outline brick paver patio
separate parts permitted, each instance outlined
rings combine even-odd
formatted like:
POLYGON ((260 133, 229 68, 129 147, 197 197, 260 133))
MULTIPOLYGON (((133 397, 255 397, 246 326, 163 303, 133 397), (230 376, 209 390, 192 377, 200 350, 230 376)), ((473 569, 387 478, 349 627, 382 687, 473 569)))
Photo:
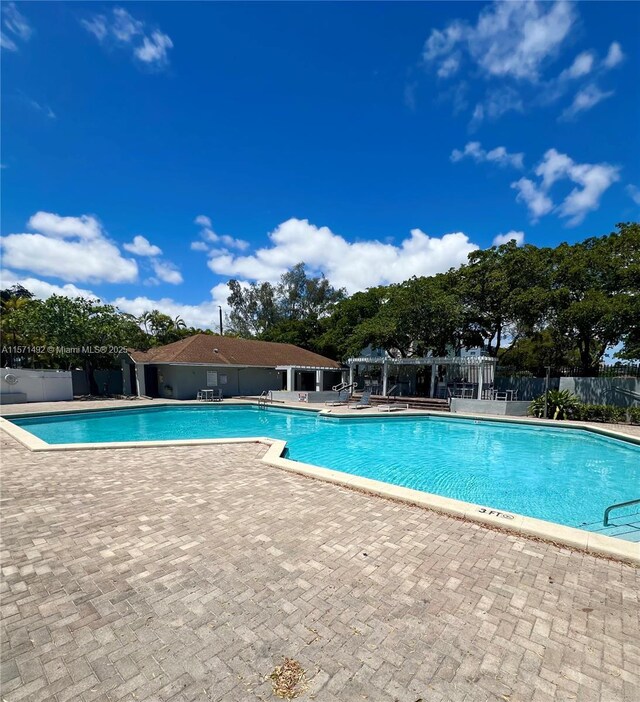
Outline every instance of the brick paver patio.
POLYGON ((325 702, 547 701, 640 701, 640 579, 635 568, 358 493, 267 467, 258 460, 265 448, 257 444, 225 446, 31 453, 2 432, 2 700, 25 700, 174 700, 275 701, 267 675, 286 656, 297 659, 308 673, 309 689, 298 699, 325 702))

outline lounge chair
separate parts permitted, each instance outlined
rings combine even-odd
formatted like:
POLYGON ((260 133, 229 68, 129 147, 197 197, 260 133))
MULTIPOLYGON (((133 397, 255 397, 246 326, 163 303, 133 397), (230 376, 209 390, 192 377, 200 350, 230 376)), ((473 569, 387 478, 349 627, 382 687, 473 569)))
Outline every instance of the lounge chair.
POLYGON ((409 404, 407 403, 389 402, 389 403, 378 405, 377 408, 379 412, 392 412, 404 410, 409 410, 409 404))
POLYGON ((334 400, 325 402, 325 405, 330 406, 338 406, 347 405, 349 401, 350 394, 350 390, 344 389, 338 392, 338 398, 334 400))
POLYGON ((348 406, 354 409, 359 409, 368 408, 372 406, 370 400, 371 394, 371 390, 364 390, 357 402, 349 403, 348 406))

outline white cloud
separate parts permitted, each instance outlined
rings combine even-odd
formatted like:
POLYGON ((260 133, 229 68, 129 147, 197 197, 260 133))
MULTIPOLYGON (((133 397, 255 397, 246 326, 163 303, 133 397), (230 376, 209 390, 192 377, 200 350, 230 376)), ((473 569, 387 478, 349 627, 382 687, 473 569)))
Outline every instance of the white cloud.
POLYGON ((575 79, 586 75, 590 73, 594 67, 595 57, 592 51, 586 51, 579 54, 574 60, 571 66, 560 74, 559 79, 564 80, 575 79))
POLYGON ((481 103, 476 104, 470 125, 472 132, 485 119, 495 120, 510 111, 524 112, 524 104, 517 91, 510 87, 502 87, 495 89, 489 90, 481 103))
MULTIPOLYGON (((148 310, 156 309, 174 318, 179 315, 187 325, 218 330, 219 306, 223 308, 225 315, 229 311, 227 300, 229 293, 226 283, 222 283, 213 287, 210 292, 212 298, 196 305, 182 304, 170 298, 153 299, 143 296, 133 298, 119 297, 110 302, 122 311, 138 317, 148 310)), ((8 269, 3 269, 0 273, 0 287, 5 288, 18 284, 22 285, 31 292, 39 299, 46 299, 55 294, 71 298, 82 297, 89 299, 100 299, 90 290, 79 288, 72 284, 58 286, 39 279, 27 276, 22 276, 8 269)))
POLYGON ((493 242, 493 246, 498 246, 509 243, 512 240, 516 242, 517 246, 521 246, 524 244, 525 234, 523 231, 516 231, 512 230, 504 234, 499 234, 494 237, 493 242))
POLYGON ((219 245, 221 244, 229 248, 235 248, 241 250, 246 250, 249 246, 249 242, 244 240, 235 238, 229 235, 220 235, 213 231, 211 219, 205 215, 200 215, 195 218, 194 222, 202 228, 200 234, 204 242, 198 242, 192 242, 191 249, 198 251, 208 251, 210 247, 205 242, 214 243, 219 245))
POLYGON ((146 257, 155 257, 162 254, 162 250, 157 246, 150 243, 144 236, 136 235, 132 242, 123 244, 124 249, 136 255, 146 257))
POLYGON ((47 105, 41 104, 35 100, 27 98, 25 98, 27 103, 35 110, 44 114, 47 118, 52 119, 56 119, 56 115, 52 109, 47 105))
POLYGON ((189 326, 218 330, 219 306, 223 307, 223 314, 228 313, 229 309, 227 302, 229 291, 225 282, 212 287, 210 291, 211 299, 195 305, 181 303, 169 298, 154 299, 143 296, 134 298, 118 297, 113 302, 119 309, 139 317, 146 311, 156 309, 174 318, 179 315, 185 322, 189 326))
POLYGON ((142 46, 135 49, 135 56, 140 60, 148 64, 163 65, 168 63, 168 58, 167 51, 173 47, 173 43, 169 36, 159 31, 154 31, 150 38, 145 35, 142 46))
POLYGON ((95 239, 102 236, 102 227, 95 217, 87 215, 83 215, 79 217, 63 216, 43 211, 39 211, 29 219, 27 224, 28 228, 38 231, 47 236, 62 238, 77 237, 81 239, 95 239))
POLYGON ((85 19, 81 20, 81 24, 85 29, 96 37, 101 42, 106 39, 107 35, 109 34, 109 30, 106 17, 103 15, 97 15, 88 20, 85 19))
POLYGON ((572 63, 553 78, 544 78, 549 66, 557 60, 572 35, 577 19, 576 4, 565 0, 542 2, 535 0, 520 0, 516 2, 495 2, 480 9, 476 23, 453 19, 444 29, 433 29, 423 48, 422 63, 442 80, 455 78, 458 83, 465 67, 469 76, 484 78, 488 86, 484 96, 475 102, 469 127, 473 131, 483 120, 496 119, 509 112, 522 112, 535 105, 547 105, 557 101, 574 85, 578 83, 578 93, 561 117, 568 120, 614 94, 596 87, 595 80, 625 60, 619 42, 612 42, 604 59, 598 59, 596 52, 590 49, 576 55, 572 63), (586 80, 592 81, 589 86, 579 84, 586 80))
POLYGON ((554 205, 551 199, 528 178, 522 178, 510 185, 518 191, 517 200, 525 203, 529 209, 531 215, 534 222, 551 211, 554 205))
POLYGON ((589 110, 604 100, 614 95, 614 91, 602 91, 595 83, 591 83, 582 89, 578 91, 574 97, 572 104, 563 111, 560 117, 561 120, 569 121, 581 112, 589 110))
POLYGON ((621 48, 620 44, 617 42, 612 42, 609 48, 607 55, 604 60, 603 64, 606 68, 610 69, 620 64, 624 59, 624 55, 621 48))
POLYGON ((144 23, 134 18, 124 9, 116 7, 113 11, 113 21, 111 27, 111 31, 117 40, 126 43, 130 42, 136 35, 143 35, 144 23))
POLYGON ((220 243, 227 247, 240 249, 241 250, 245 250, 249 247, 249 243, 246 241, 232 237, 228 235, 218 235, 212 229, 205 228, 200 234, 208 241, 214 243, 220 243))
POLYGON ((175 285, 183 283, 183 278, 180 272, 172 263, 165 261, 161 261, 157 259, 152 259, 152 266, 156 276, 163 282, 175 285))
POLYGON ((138 269, 135 260, 123 258, 118 247, 107 238, 98 220, 91 216, 63 217, 53 213, 38 212, 28 221, 28 227, 37 233, 13 233, 1 238, 0 245, 3 250, 5 265, 40 275, 55 277, 74 282, 80 281, 131 282, 137 279, 138 269))
POLYGON ((619 43, 614 42, 610 45, 607 55, 603 60, 599 61, 594 51, 584 51, 575 58, 571 66, 560 73, 558 77, 547 82, 540 97, 541 104, 548 104, 556 101, 568 91, 576 81, 582 82, 574 96, 572 102, 560 115, 559 120, 570 120, 576 117, 579 113, 587 111, 604 100, 614 95, 614 91, 604 91, 597 85, 597 81, 622 61, 624 57, 619 43))
POLYGON ((170 37, 158 29, 148 29, 144 22, 136 19, 123 8, 115 7, 110 16, 100 14, 81 20, 81 25, 102 44, 115 46, 129 50, 133 58, 147 66, 157 69, 161 69, 167 66, 169 62, 168 51, 174 46, 170 37))
POLYGON ((625 189, 627 193, 631 198, 635 204, 640 206, 640 189, 632 184, 628 184, 625 189))
POLYGON ((82 297, 89 299, 99 299, 91 290, 79 288, 72 284, 65 284, 61 286, 55 285, 39 279, 28 276, 22 276, 8 269, 5 269, 0 272, 0 287, 5 288, 11 287, 15 285, 21 285, 34 294, 37 299, 46 299, 54 294, 71 298, 82 297))
POLYGON ((581 223, 589 211, 598 209, 601 196, 611 185, 619 179, 619 169, 607 164, 574 164, 566 176, 580 186, 573 189, 558 208, 560 216, 570 218, 568 224, 574 226, 581 223))
POLYGON ((18 47, 16 43, 7 35, 4 32, 0 31, 0 47, 7 50, 12 51, 17 51, 18 47))
POLYGON ((608 188, 619 179, 619 167, 605 163, 595 164, 577 164, 569 156, 549 148, 534 173, 541 179, 538 184, 524 177, 510 186, 518 191, 517 200, 522 201, 527 205, 534 220, 548 213, 555 208, 548 194, 553 185, 559 181, 568 180, 576 185, 555 210, 560 217, 568 218, 568 226, 574 226, 580 224, 589 212, 598 209, 601 197, 608 188))
POLYGON ((471 158, 478 163, 483 162, 491 162, 503 167, 509 166, 520 169, 523 168, 523 153, 509 153, 504 146, 497 147, 489 151, 483 149, 480 142, 468 142, 463 151, 455 149, 451 152, 450 160, 455 163, 467 157, 471 158))
POLYGON ((19 12, 14 2, 9 2, 2 7, 2 25, 4 29, 0 33, 0 46, 5 49, 12 51, 18 51, 18 45, 15 40, 18 39, 24 42, 29 40, 33 31, 26 17, 19 12))
POLYGON ((211 228, 212 226, 212 222, 210 218, 205 215, 199 215, 195 218, 194 223, 200 226, 205 227, 211 228))
POLYGON ((380 284, 400 282, 414 275, 429 275, 447 270, 466 261, 469 253, 477 248, 463 232, 446 234, 439 238, 429 236, 418 229, 411 230, 410 236, 397 245, 375 241, 349 242, 326 227, 318 227, 305 220, 293 218, 284 222, 269 234, 270 246, 259 249, 252 255, 236 256, 227 252, 215 252, 208 262, 211 271, 221 275, 236 276, 244 279, 277 282, 281 274, 300 261, 304 261, 311 271, 324 274, 336 287, 345 287, 350 293, 380 284))
POLYGON ((556 55, 569 34, 575 20, 573 6, 563 0, 548 4, 533 0, 528 2, 495 2, 481 10, 475 26, 456 20, 448 25, 444 30, 433 30, 425 43, 423 57, 424 64, 434 67, 440 77, 450 77, 458 71, 463 54, 466 54, 480 71, 489 77, 509 77, 521 80, 537 81, 544 63, 556 55))

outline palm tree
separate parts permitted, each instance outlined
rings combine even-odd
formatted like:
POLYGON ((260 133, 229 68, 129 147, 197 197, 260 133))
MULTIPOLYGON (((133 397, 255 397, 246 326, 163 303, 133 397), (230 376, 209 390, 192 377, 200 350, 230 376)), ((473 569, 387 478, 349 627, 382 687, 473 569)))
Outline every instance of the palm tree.
POLYGON ((152 313, 146 310, 137 320, 138 323, 143 325, 144 330, 146 334, 149 334, 148 324, 151 321, 152 313))

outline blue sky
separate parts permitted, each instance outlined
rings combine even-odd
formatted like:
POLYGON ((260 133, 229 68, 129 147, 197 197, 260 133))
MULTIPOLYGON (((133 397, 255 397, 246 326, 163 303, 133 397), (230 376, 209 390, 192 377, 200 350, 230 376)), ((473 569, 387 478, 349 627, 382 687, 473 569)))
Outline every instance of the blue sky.
POLYGON ((3 3, 2 26, 2 217, 3 285, 21 282, 43 297, 53 292, 93 294, 135 314, 156 307, 204 327, 217 320, 217 304, 225 304, 227 279, 273 280, 299 260, 351 291, 446 269, 462 262, 473 248, 490 246, 500 234, 542 246, 608 233, 617 222, 637 219, 640 212, 640 168, 637 28, 640 24, 638 3, 171 3, 3 3))

